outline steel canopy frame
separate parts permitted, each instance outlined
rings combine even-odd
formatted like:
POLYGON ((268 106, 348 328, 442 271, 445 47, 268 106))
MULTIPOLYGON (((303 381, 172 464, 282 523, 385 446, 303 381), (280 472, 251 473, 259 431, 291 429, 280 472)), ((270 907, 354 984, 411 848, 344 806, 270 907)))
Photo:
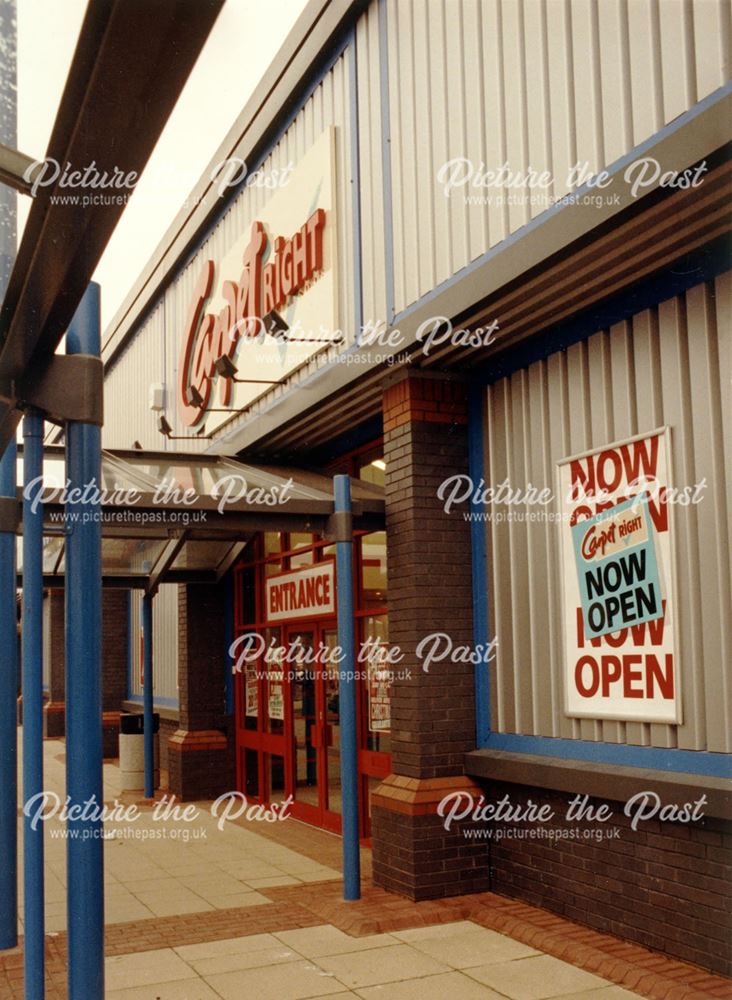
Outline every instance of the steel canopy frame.
MULTIPOLYGON (((102 482, 113 473, 120 485, 108 489, 112 499, 101 504, 102 538, 160 542, 160 550, 145 570, 111 568, 102 555, 103 586, 144 590, 153 594, 162 583, 218 582, 232 566, 256 531, 305 531, 333 538, 336 507, 331 477, 309 469, 257 466, 207 454, 118 450, 102 451, 103 465, 102 482), (237 499, 220 508, 220 501, 210 490, 231 475, 246 478, 248 485, 281 488, 287 481, 292 483, 286 502, 275 504, 237 499), (163 470, 175 469, 184 481, 205 473, 210 488, 186 506, 173 499, 164 502, 155 496, 159 483, 149 470, 159 465, 163 470), (212 550, 211 559, 189 568, 185 564, 186 546, 195 542, 228 543, 225 552, 212 550), (114 490, 137 489, 135 503, 121 504, 114 490)), ((36 495, 44 512, 44 535, 64 540, 44 567, 43 586, 63 589, 65 576, 62 565, 66 552, 65 537, 76 521, 67 519, 75 504, 66 509, 57 487, 48 485, 36 495)), ((385 528, 385 506, 383 488, 355 479, 351 486, 354 530, 375 531, 385 528)), ((61 461, 64 453, 63 446, 44 446, 44 462, 61 461)), ((19 514, 23 506, 20 488, 16 495, 19 514)), ((19 585, 23 576, 18 568, 19 585)), ((23 530, 19 519, 17 531, 23 530)))
MULTIPOLYGON (((68 162, 81 171, 94 162, 99 172, 119 170, 126 174, 141 174, 222 6, 224 0, 155 0, 109 0, 88 5, 46 155, 61 164, 68 162)), ((41 379, 72 318, 125 206, 124 196, 115 204, 61 204, 50 200, 57 191, 56 185, 39 189, 32 206, 0 313, 0 455, 14 435, 21 415, 17 408, 41 379)), ((113 194, 130 193, 114 188, 113 194)))

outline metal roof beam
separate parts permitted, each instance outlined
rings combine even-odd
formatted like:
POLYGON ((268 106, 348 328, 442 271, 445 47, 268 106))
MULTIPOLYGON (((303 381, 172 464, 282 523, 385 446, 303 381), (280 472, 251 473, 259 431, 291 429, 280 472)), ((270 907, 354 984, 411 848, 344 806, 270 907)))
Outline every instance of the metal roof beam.
MULTIPOLYGON (((47 158, 83 171, 93 163, 98 174, 136 176, 142 172, 222 6, 223 0, 109 0, 88 6, 50 140, 47 158)), ((26 393, 41 379, 73 316, 125 206, 128 189, 112 188, 118 198, 79 199, 77 205, 50 199, 60 190, 58 179, 49 187, 40 187, 32 205, 0 315, 0 454, 14 434, 20 418, 20 383, 26 393)))

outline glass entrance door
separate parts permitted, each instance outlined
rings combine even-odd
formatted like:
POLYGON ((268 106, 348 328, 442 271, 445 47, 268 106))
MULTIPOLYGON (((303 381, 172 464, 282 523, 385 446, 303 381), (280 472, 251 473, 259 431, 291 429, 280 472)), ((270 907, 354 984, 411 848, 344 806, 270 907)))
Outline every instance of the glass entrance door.
POLYGON ((287 646, 293 653, 287 668, 291 726, 291 766, 293 803, 292 814, 304 820, 335 831, 340 831, 340 729, 338 664, 324 663, 323 648, 330 649, 338 643, 335 629, 314 624, 304 624, 287 628, 287 646))

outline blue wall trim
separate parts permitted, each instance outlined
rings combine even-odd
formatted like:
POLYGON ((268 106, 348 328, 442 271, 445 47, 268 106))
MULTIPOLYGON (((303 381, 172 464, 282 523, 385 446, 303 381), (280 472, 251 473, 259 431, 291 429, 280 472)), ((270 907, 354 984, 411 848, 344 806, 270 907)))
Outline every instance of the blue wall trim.
POLYGON ((130 589, 127 593, 127 620, 128 624, 127 633, 127 681, 126 692, 127 700, 132 699, 132 668, 133 644, 134 640, 133 633, 132 617, 133 605, 133 593, 130 589))
MULTIPOLYGON (((559 213, 568 211, 573 207, 571 203, 560 202, 556 203, 455 273, 392 317, 393 325, 398 326, 404 319, 483 266, 510 246, 524 239, 526 235, 542 226, 559 213)), ((712 93, 656 133, 621 157, 605 169, 610 178, 620 173, 631 163, 644 155, 660 141, 670 136, 732 93, 732 81, 712 93)), ((572 193, 573 197, 596 193, 589 185, 585 184, 572 193)))
POLYGON ((388 40, 388 24, 386 0, 379 0, 378 15, 379 40, 380 99, 382 142, 382 170, 384 227, 385 284, 386 288, 387 322, 391 324, 395 318, 394 265, 393 210, 390 119, 389 89, 388 40))
MULTIPOLYGON (((470 523, 471 539, 472 599, 473 607, 473 633, 475 646, 485 649, 490 642, 489 627, 486 524, 477 518, 470 523)), ((474 483, 484 479, 483 399, 484 392, 475 385, 471 390, 469 404, 468 444, 469 452, 469 474, 474 483)), ((475 694, 476 736, 478 746, 484 746, 490 734, 490 666, 485 663, 477 663, 475 669, 475 694)), ((480 505, 471 500, 471 512, 479 513, 480 505)))
POLYGON ((668 749, 640 746, 502 733, 491 733, 483 748, 543 756, 555 757, 600 764, 608 764, 716 777, 732 777, 732 755, 702 751, 668 749))
POLYGON ((358 86, 358 58, 355 26, 352 31, 347 49, 349 78, 350 136, 350 149, 353 239, 354 324, 354 333, 357 338, 363 326, 363 287, 362 254, 360 145, 360 128, 358 86))

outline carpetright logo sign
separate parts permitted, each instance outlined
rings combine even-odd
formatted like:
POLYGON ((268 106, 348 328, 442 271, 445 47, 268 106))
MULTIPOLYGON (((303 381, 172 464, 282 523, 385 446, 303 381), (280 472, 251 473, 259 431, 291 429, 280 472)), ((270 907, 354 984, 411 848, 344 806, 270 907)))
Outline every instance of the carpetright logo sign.
POLYGON ((177 408, 182 423, 194 428, 206 421, 209 432, 328 345, 341 343, 336 314, 337 295, 335 257, 336 205, 333 128, 326 129, 294 167, 289 184, 276 190, 263 206, 256 203, 251 188, 242 189, 231 212, 219 222, 201 251, 191 261, 176 288, 180 301, 180 316, 177 408), (241 226, 232 223, 241 217, 241 226))
POLYGON ((675 642, 675 585, 670 504, 684 502, 671 486, 669 432, 665 429, 564 460, 557 469, 562 516, 559 520, 565 661, 566 710, 569 716, 672 723, 681 722, 675 642))

